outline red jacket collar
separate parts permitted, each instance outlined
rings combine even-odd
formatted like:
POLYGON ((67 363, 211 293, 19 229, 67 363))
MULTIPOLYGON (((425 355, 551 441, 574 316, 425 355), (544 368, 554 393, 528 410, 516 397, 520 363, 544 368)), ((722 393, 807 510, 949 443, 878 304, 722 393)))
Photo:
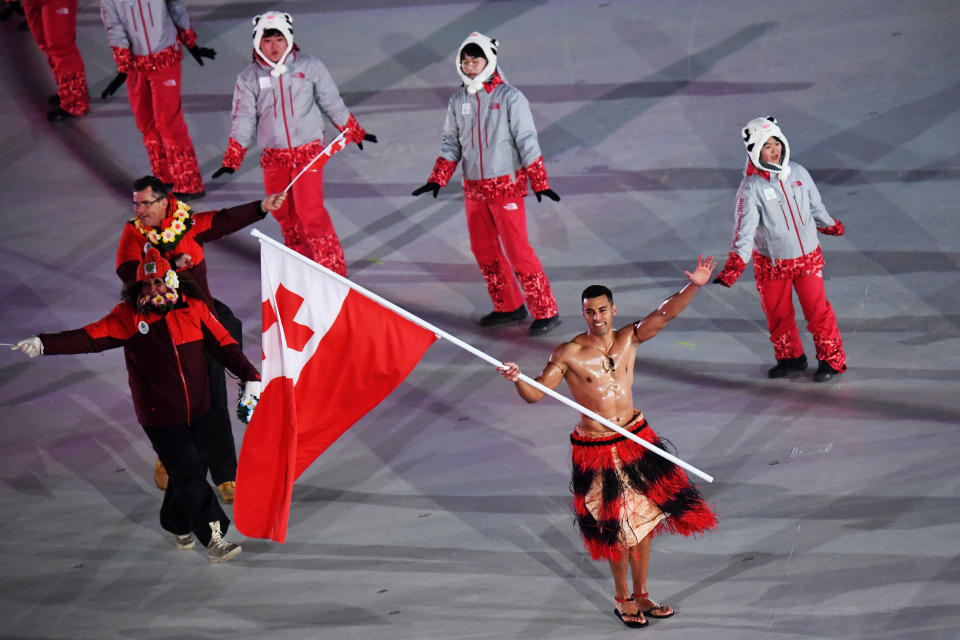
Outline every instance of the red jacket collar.
POLYGON ((759 175, 764 178, 769 182, 771 179, 771 175, 769 171, 759 169, 754 166, 752 162, 748 159, 747 163, 746 174, 747 176, 754 175, 759 175))
POLYGON ((487 93, 491 93, 498 85, 503 84, 503 80, 500 76, 498 71, 495 71, 491 78, 483 83, 484 88, 487 93))

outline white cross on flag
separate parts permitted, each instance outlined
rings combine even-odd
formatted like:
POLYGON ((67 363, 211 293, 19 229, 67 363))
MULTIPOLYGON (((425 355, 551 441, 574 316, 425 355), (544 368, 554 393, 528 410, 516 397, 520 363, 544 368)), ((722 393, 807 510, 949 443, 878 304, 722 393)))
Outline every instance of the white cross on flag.
POLYGON ((261 240, 262 333, 262 393, 244 437, 238 465, 234 515, 236 527, 246 536, 272 539, 281 543, 285 540, 294 480, 328 447, 353 424, 385 398, 410 373, 437 336, 344 284, 335 274, 272 241, 261 240))

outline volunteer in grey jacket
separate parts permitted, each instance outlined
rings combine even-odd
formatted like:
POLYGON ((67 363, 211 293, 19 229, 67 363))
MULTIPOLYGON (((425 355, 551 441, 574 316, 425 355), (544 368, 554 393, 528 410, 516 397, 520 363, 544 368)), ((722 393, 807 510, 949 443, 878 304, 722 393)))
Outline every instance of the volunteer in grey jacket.
MULTIPOLYGON (((241 166, 247 150, 255 137, 260 150, 266 193, 279 193, 326 147, 324 115, 341 131, 347 130, 346 142, 356 142, 362 150, 362 141, 378 142, 376 137, 365 132, 345 105, 330 73, 318 58, 300 53, 294 42, 292 19, 288 13, 270 11, 253 19, 253 62, 238 75, 234 94, 231 133, 221 167, 213 174, 213 178, 233 172, 241 166)), ((283 206, 272 213, 281 226, 285 245, 342 275, 348 275, 342 248, 323 201, 322 163, 314 165, 293 185, 283 206)))
POLYGON ((101 15, 119 73, 100 96, 106 99, 126 81, 130 104, 147 153, 153 174, 172 187, 172 191, 182 200, 201 197, 205 192, 193 144, 183 117, 181 94, 181 43, 202 66, 204 58, 215 58, 215 50, 197 45, 197 37, 183 2, 178 0, 100 0, 101 15))
POLYGON ((829 380, 846 370, 845 353, 834 313, 826 297, 822 273, 824 261, 817 233, 840 236, 844 231, 843 224, 830 216, 822 202, 819 192, 807 169, 789 159, 789 146, 775 119, 771 117, 751 119, 742 132, 748 156, 745 174, 737 193, 733 245, 725 266, 714 282, 730 287, 743 272, 752 255, 756 284, 766 316, 777 363, 768 373, 769 377, 776 378, 804 371, 808 365, 794 316, 792 289, 796 290, 809 330, 812 334, 819 364, 814 380, 821 382, 829 380))
POLYGON ((455 64, 463 85, 450 99, 443 129, 440 152, 427 183, 413 192, 414 196, 431 191, 436 198, 439 189, 448 183, 458 163, 462 161, 463 184, 467 222, 472 250, 485 280, 494 310, 479 321, 482 326, 493 327, 515 322, 528 317, 524 299, 534 318, 529 330, 530 335, 543 335, 560 324, 557 306, 548 280, 528 240, 524 202, 528 178, 539 202, 544 195, 557 202, 561 198, 550 189, 534 123, 527 99, 519 90, 505 82, 497 67, 497 41, 475 31, 467 37, 458 49, 455 64))

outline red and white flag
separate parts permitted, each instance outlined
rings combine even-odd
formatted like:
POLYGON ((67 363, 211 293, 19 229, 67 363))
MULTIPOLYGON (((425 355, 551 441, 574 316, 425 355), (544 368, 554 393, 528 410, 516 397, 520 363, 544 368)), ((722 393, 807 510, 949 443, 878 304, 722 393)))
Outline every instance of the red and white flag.
POLYGON ((262 332, 262 393, 244 437, 238 464, 234 517, 237 529, 245 535, 285 542, 293 485, 305 469, 353 424, 385 398, 408 375, 438 336, 345 285, 340 277, 274 242, 261 240, 262 332))

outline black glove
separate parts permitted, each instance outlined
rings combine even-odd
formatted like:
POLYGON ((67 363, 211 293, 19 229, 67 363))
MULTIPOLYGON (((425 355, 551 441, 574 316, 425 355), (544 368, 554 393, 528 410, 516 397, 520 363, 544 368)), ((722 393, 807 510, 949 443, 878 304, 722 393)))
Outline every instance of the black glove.
POLYGON ((200 66, 203 66, 203 58, 215 59, 216 53, 214 49, 196 45, 188 49, 192 56, 193 56, 200 66))
POLYGON ((114 94, 117 90, 125 81, 127 77, 127 74, 123 72, 119 72, 103 91, 101 94, 101 99, 106 99, 114 94))
MULTIPOLYGON (((364 141, 368 141, 374 143, 378 143, 377 137, 374 135, 366 132, 363 138, 364 141)), ((363 150, 362 142, 358 142, 357 145, 359 149, 363 150)))
POLYGON ((224 174, 232 174, 236 171, 232 167, 222 166, 216 170, 210 179, 214 179, 224 174))
POLYGON ((427 183, 413 191, 412 194, 413 196, 417 196, 432 190, 433 197, 436 198, 441 187, 438 183, 432 182, 427 182, 427 183))
POLYGON ((552 190, 550 188, 534 192, 538 202, 542 202, 541 201, 542 196, 545 196, 556 202, 560 201, 561 197, 552 190))
POLYGON ((24 10, 19 0, 12 2, 8 2, 0 13, 0 21, 5 21, 15 12, 19 13, 20 16, 24 16, 24 10))

